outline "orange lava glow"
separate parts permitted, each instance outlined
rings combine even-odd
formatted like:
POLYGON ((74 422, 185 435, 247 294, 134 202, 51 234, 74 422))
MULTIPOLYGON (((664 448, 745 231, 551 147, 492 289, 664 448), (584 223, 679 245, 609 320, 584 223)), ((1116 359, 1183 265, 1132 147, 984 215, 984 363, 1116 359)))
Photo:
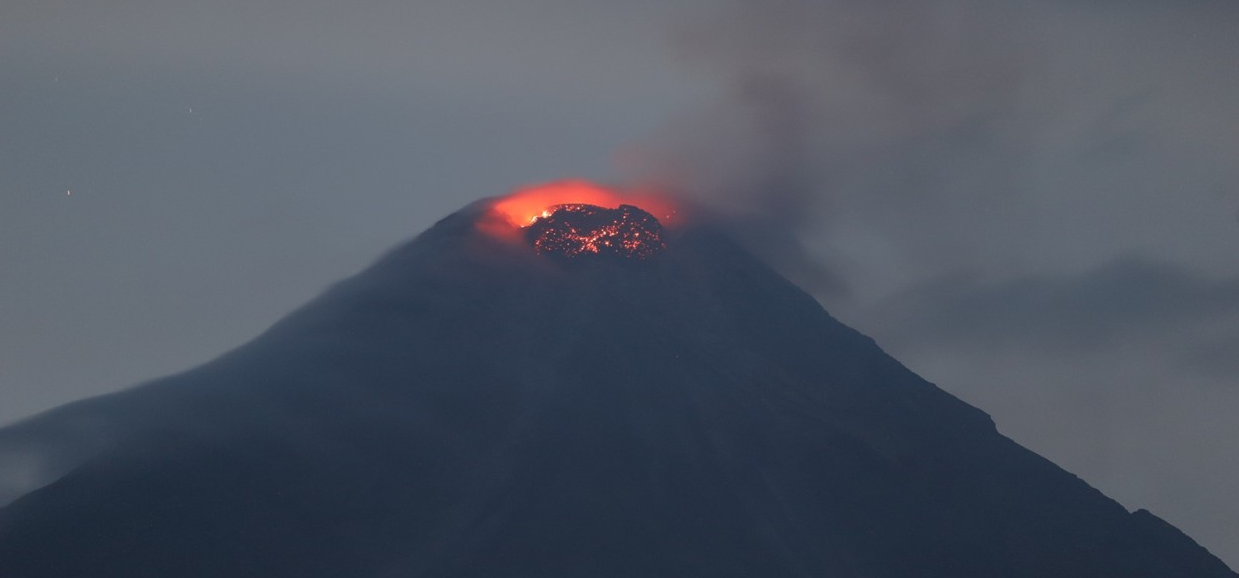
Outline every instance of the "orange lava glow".
POLYGON ((565 180, 518 189, 508 196, 498 200, 492 207, 517 227, 527 227, 537 218, 547 216, 550 208, 558 205, 577 204, 592 205, 614 209, 623 204, 634 205, 653 215, 665 226, 675 225, 676 219, 675 207, 665 199, 654 194, 639 192, 620 191, 582 180, 565 180))
POLYGON ((617 210, 582 204, 556 205, 546 217, 537 217, 526 230, 526 237, 540 254, 565 257, 602 256, 643 260, 656 254, 667 248, 662 236, 663 228, 655 217, 635 206, 622 204, 617 210))

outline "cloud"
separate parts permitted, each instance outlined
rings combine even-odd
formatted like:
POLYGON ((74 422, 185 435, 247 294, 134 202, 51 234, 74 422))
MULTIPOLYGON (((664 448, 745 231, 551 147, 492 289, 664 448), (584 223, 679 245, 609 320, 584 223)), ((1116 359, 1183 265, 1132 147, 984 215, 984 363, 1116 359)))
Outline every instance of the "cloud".
POLYGON ((1232 73, 1239 51, 1232 32, 1239 26, 1239 3, 1208 0, 1188 3, 937 0, 931 2, 838 0, 738 0, 682 29, 675 43, 688 68, 718 89, 626 157, 638 177, 667 183, 711 209, 755 251, 817 295, 833 313, 873 337, 909 367, 990 413, 1003 431, 1133 507, 1150 507, 1232 562, 1239 558, 1230 509, 1235 431, 1216 408, 1234 407, 1239 287, 1239 165, 1239 77, 1232 73))
POLYGON ((1151 261, 1140 257, 1126 257, 1078 274, 1026 276, 998 281, 980 280, 967 275, 947 275, 930 283, 909 289, 874 309, 869 324, 894 330, 900 340, 947 341, 972 349, 1030 348, 1057 355, 1090 355, 1099 348, 1129 346, 1134 342, 1181 352, 1239 351, 1239 343, 1197 342, 1194 337, 1218 338, 1207 331, 1205 336, 1194 335, 1193 328, 1222 319, 1239 320, 1239 278, 1214 278, 1172 263, 1151 261))
MULTIPOLYGON (((790 0, 668 3, 530 2, 364 2, 345 12, 326 2, 177 5, 132 0, 121 8, 66 1, 17 0, 0 23, 10 90, 2 214, 7 305, 6 421, 49 405, 182 367, 243 338, 329 280, 354 270, 373 252, 476 196, 492 195, 513 184, 582 170, 692 94, 707 94, 624 157, 633 176, 668 183, 708 206, 770 260, 913 366, 996 415, 1001 426, 1030 425, 1013 437, 1074 470, 1073 448, 1108 439, 1097 455, 1130 456, 1152 472, 1201 442, 1192 437, 1141 434, 1150 413, 1178 402, 1184 409, 1159 423, 1220 424, 1210 447, 1232 463, 1234 431, 1187 393, 1192 382, 1234 384, 1237 319, 1222 293, 1239 267, 1239 81, 1238 4, 1228 0, 1112 2, 933 0, 790 0), (976 325, 913 310, 907 319, 877 314, 898 295, 926 306, 953 306, 976 325), (692 16, 674 38, 682 69, 673 69, 657 40, 679 9, 692 16), (65 182, 93 187, 68 209, 59 204, 65 182), (986 317, 983 308, 1038 330, 1022 336, 986 317), (1140 305, 1087 308, 1108 291, 1140 305), (1039 431, 1045 420, 1096 427, 1064 433, 1039 431), (281 244, 270 220, 241 227, 242 215, 273 214, 281 244), (939 343, 912 343, 947 328, 957 333, 939 343), (1097 393, 1101 383, 1121 383, 1122 394, 1097 393), (304 261, 304 275, 283 270, 304 261), (1049 390, 1042 406, 1027 403, 1049 390)), ((1237 476, 1226 468, 1199 487, 1205 461, 1175 469, 1194 480, 1166 482, 1167 493, 1189 500, 1184 528, 1213 526, 1221 544, 1234 517, 1189 509, 1226 500, 1237 476)), ((1135 484, 1142 471, 1079 467, 1086 479, 1135 484)))
MULTIPOLYGON (((672 122, 629 158, 637 175, 670 184, 737 223, 737 229, 796 239, 808 257, 800 266, 824 262, 837 278, 884 278, 884 288, 857 283, 851 296, 879 292, 960 266, 1015 272, 1050 267, 1087 267, 1135 251, 1216 270, 1239 267, 1235 252, 1201 250, 1239 241, 1231 216, 1239 206, 1239 172, 1231 159, 1239 156, 1239 79, 1228 73, 1239 54, 1228 33, 1239 20, 1239 6, 1205 1, 1189 5, 1042 2, 785 0, 776 2, 740 2, 681 31, 676 43, 688 67, 719 85, 717 96, 672 122), (874 237, 888 250, 873 250, 874 237)), ((769 257, 797 242, 753 243, 769 257)))

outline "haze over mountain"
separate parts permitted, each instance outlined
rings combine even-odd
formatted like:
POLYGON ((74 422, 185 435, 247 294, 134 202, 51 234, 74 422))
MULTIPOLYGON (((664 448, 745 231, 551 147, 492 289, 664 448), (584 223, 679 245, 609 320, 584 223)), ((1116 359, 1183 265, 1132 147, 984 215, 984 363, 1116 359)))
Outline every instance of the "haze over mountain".
MULTIPOLYGON (((640 233, 657 232, 659 246, 630 253, 608 250, 607 224, 556 211, 556 250, 549 253, 482 201, 457 212, 280 322, 250 343, 196 369, 107 396, 76 402, 0 431, 8 498, 24 494, 0 511, 0 564, 5 576, 924 576, 1234 577, 1224 564, 1173 527, 1144 510, 1131 513, 1082 481, 999 434, 987 415, 915 376, 866 337, 834 320, 815 300, 718 232, 704 226, 652 227, 644 210, 617 208, 617 223, 643 223, 640 233), (563 239, 573 238, 595 250, 561 251, 563 239)), ((632 242, 632 228, 614 238, 632 242)))
POLYGON ((576 175, 633 183, 652 173, 716 208, 756 221, 766 245, 754 251, 915 372, 993 416, 1000 431, 1083 478, 1130 509, 1147 506, 1239 569, 1239 419, 1239 163, 1239 1, 1162 2, 758 0, 647 2, 532 0, 321 2, 172 3, 149 0, 103 3, 9 0, 0 19, 0 123, 7 138, 0 169, 0 427, 75 400, 107 393, 201 364, 253 337, 333 283, 366 267, 376 255, 470 201, 516 184, 576 175))

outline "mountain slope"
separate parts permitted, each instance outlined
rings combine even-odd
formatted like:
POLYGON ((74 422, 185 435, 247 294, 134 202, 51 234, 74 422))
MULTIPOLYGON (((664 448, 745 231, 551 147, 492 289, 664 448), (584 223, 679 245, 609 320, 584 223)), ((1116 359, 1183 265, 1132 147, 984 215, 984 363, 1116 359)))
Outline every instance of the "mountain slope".
POLYGON ((1233 577, 1223 564, 1173 528, 1144 511, 1131 514, 1075 477, 998 434, 988 416, 913 375, 865 337, 832 319, 814 300, 718 234, 694 228, 668 232, 665 251, 650 260, 554 259, 482 231, 483 204, 459 212, 282 321, 255 341, 203 367, 115 395, 75 404, 0 432, 0 456, 36 447, 55 480, 0 510, 0 575, 9 576, 608 576, 1233 577))

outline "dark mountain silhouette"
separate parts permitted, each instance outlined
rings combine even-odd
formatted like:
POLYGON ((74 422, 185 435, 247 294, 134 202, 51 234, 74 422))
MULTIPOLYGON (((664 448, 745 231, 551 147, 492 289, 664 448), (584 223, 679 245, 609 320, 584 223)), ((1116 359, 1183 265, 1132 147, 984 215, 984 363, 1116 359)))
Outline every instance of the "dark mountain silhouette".
POLYGON ((117 394, 73 404, 0 431, 0 458, 23 467, 32 485, 44 484, 0 510, 0 576, 12 578, 256 576, 619 577, 1234 577, 1226 566, 1177 530, 1146 511, 1130 513, 1077 478, 999 434, 988 416, 914 375, 865 337, 834 320, 813 299, 718 233, 693 227, 659 231, 666 248, 645 259, 606 258, 607 252, 571 262, 538 254, 530 245, 484 232, 484 204, 456 213, 284 320, 250 343, 202 367, 117 394))

